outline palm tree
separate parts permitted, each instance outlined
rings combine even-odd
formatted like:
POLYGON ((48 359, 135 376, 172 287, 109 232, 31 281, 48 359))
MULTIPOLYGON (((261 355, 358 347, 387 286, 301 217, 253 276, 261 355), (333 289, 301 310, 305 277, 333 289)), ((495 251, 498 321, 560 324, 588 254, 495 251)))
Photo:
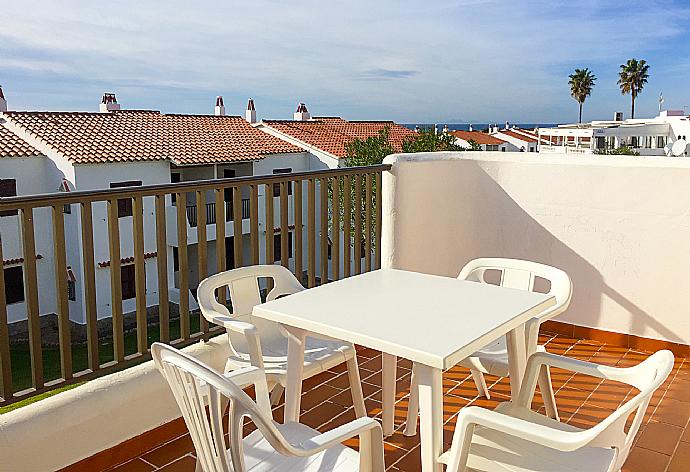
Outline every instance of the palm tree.
POLYGON ((632 101, 631 104, 631 118, 634 118, 635 108, 635 99, 641 92, 648 79, 649 66, 645 60, 637 60, 634 58, 628 60, 626 64, 620 65, 619 79, 618 82, 622 94, 631 94, 632 101))
POLYGON ((571 95, 579 104, 579 123, 582 123, 582 110, 585 99, 591 95, 596 79, 596 78, 588 68, 582 69, 575 69, 575 72, 569 76, 569 83, 571 91, 571 95))

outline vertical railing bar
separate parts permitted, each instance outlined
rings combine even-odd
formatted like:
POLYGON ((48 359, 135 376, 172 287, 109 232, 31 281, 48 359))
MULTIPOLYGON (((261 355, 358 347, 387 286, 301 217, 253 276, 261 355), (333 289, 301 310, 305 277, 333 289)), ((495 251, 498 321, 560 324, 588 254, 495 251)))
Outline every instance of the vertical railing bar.
POLYGON ((21 208, 23 249, 24 255, 24 280, 29 337, 29 341, 32 375, 32 381, 34 388, 38 389, 44 387, 44 378, 40 323, 37 279, 33 212, 32 208, 21 208))
POLYGON ((258 265, 260 261, 259 256, 259 245, 258 226, 259 220, 258 185, 255 184, 250 186, 250 246, 252 257, 252 264, 258 265))
POLYGON ((180 333, 183 340, 189 339, 190 335, 189 293, 188 268, 187 237, 187 224, 185 206, 187 196, 186 192, 178 192, 176 197, 177 201, 177 225, 178 247, 178 260, 179 306, 180 333))
MULTIPOLYGON (((274 263, 273 239, 275 222, 274 217, 273 184, 264 184, 265 200, 265 264, 269 265, 274 263)), ((267 291, 270 291, 273 287, 273 280, 269 279, 267 282, 267 291)))
POLYGON ((143 198, 141 195, 133 196, 133 223, 134 259, 135 281, 135 295, 137 335, 137 352, 140 354, 146 354, 148 347, 147 311, 146 292, 146 277, 144 253, 145 253, 144 243, 143 222, 143 198))
POLYGON ((321 266, 320 283, 324 284, 328 282, 328 260, 327 256, 328 244, 328 194, 329 178, 324 178, 320 180, 320 250, 321 266))
POLYGON ((165 202, 166 198, 166 194, 160 194, 155 196, 156 231, 156 245, 157 255, 156 259, 158 284, 158 297, 159 301, 158 306, 160 340, 165 343, 170 342, 169 333, 169 299, 168 280, 167 239, 166 216, 165 202))
MULTIPOLYGON (((198 284, 207 277, 208 270, 207 249, 207 223, 208 219, 206 201, 206 190, 198 190, 195 192, 197 213, 197 258, 198 284)), ((209 323, 200 313, 200 326, 201 332, 205 334, 209 332, 209 323)))
POLYGON ((353 210, 355 230, 354 241, 354 273, 356 275, 361 273, 362 229, 362 184, 361 175, 357 174, 355 177, 355 191, 354 206, 353 210))
POLYGON ((280 182, 280 231, 281 263, 284 267, 289 268, 288 237, 289 239, 288 218, 288 194, 287 190, 288 186, 288 182, 280 182))
POLYGON ((4 275, 2 241, 2 236, 0 233, 0 392, 4 400, 7 401, 13 397, 13 387, 8 325, 7 322, 7 309, 4 286, 5 287, 4 275))
POLYGON ((311 288, 315 286, 315 179, 311 178, 308 181, 308 221, 307 225, 308 253, 308 287, 311 288))
POLYGON ((367 272, 371 271, 372 265, 372 257, 371 253, 372 245, 372 201, 373 197, 372 180, 372 174, 366 174, 365 179, 365 228, 364 232, 365 242, 365 271, 367 272))
POLYGON ((243 267, 243 246, 242 213, 241 202, 242 198, 241 187, 235 186, 232 189, 233 221, 234 236, 233 240, 234 244, 234 255, 235 267, 243 267))
POLYGON ((93 226, 92 207, 91 202, 82 202, 81 207, 82 259, 83 271, 85 312, 86 312, 87 335, 88 365, 90 370, 96 372, 100 367, 98 336, 95 274, 93 235, 93 226))
POLYGON ((68 380, 72 378, 72 358, 70 328, 68 292, 67 281, 67 268, 65 242, 64 219, 64 205, 59 204, 52 206, 53 245, 54 263, 54 268, 56 295, 56 311, 58 322, 58 332, 61 370, 61 375, 64 380, 68 380))
POLYGON ((376 268, 381 269, 381 240, 382 218, 382 204, 381 206, 382 198, 382 172, 376 172, 376 179, 375 196, 376 200, 375 239, 375 254, 376 268))
POLYGON ((303 283, 303 233, 302 210, 303 181, 301 180, 294 181, 293 207, 295 231, 295 246, 294 250, 295 262, 295 270, 294 272, 300 282, 303 283))
POLYGON ((331 269, 333 280, 339 280, 340 276, 340 179, 337 175, 333 180, 332 185, 332 199, 331 203, 332 227, 331 262, 331 269))
MULTIPOLYGON (((224 189, 215 189, 215 208, 216 216, 215 220, 216 237, 215 241, 216 247, 216 273, 220 273, 226 271, 225 233, 225 223, 226 225, 224 198, 224 189)), ((227 303, 227 291, 225 285, 217 289, 217 296, 220 303, 224 305, 227 303)))
POLYGON ((352 220, 351 211, 351 203, 352 197, 351 178, 349 174, 344 177, 344 186, 343 197, 344 201, 343 226, 343 263, 344 267, 343 276, 345 278, 351 276, 351 224, 352 220))
POLYGON ((109 237, 110 275, 111 297, 111 311, 113 339, 113 349, 114 359, 117 363, 124 361, 124 329, 122 311, 121 259, 119 227, 118 198, 112 198, 107 201, 108 231, 109 237))

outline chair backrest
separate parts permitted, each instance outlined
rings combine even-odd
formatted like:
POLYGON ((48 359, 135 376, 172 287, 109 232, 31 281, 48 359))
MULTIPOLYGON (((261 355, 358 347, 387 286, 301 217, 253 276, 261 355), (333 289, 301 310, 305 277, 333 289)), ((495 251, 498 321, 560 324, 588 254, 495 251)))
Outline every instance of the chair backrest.
POLYGON ((273 424, 264 370, 253 367, 232 371, 231 378, 238 380, 242 386, 249 383, 254 383, 258 405, 236 383, 220 374, 200 361, 170 346, 160 343, 153 343, 151 350, 155 365, 169 384, 176 401, 181 411, 195 448, 198 459, 204 472, 245 472, 243 446, 243 419, 249 416, 261 433, 276 451, 285 455, 295 455, 295 450, 273 424), (223 429, 223 417, 226 404, 229 412, 229 436, 231 461, 228 460, 223 429))
MULTIPOLYGON (((273 287, 266 296, 266 301, 270 301, 282 296, 298 292, 304 289, 295 276, 285 267, 278 265, 256 265, 229 270, 206 278, 198 285, 197 296, 202 314, 207 320, 212 321, 213 313, 219 313, 255 325, 258 331, 262 346, 269 346, 273 344, 286 342, 285 335, 279 324, 260 318, 253 317, 252 311, 255 306, 262 303, 260 279, 271 279, 273 287), (232 315, 224 304, 220 304, 216 296, 216 289, 226 286, 229 290, 232 309, 232 315)), ((238 353, 246 354, 248 350, 245 337, 232 331, 229 336, 231 346, 238 353)))
POLYGON ((568 308, 572 295, 572 283, 570 277, 563 271, 557 268, 536 262, 504 258, 478 258, 467 263, 463 268, 458 276, 459 279, 485 283, 489 283, 485 278, 487 271, 498 271, 500 275, 499 285, 510 288, 531 291, 535 290, 535 282, 539 277, 546 280, 551 284, 547 293, 555 297, 557 303, 539 315, 540 323, 560 314, 568 308))
POLYGON ((671 351, 663 350, 657 352, 644 361, 635 366, 627 368, 618 368, 599 365, 597 377, 624 383, 632 386, 639 390, 639 393, 626 402, 600 423, 587 431, 592 436, 592 440, 588 445, 600 447, 611 447, 617 449, 617 454, 614 465, 610 470, 616 471, 621 469, 628 455, 635 437, 643 420, 645 412, 653 394, 667 378, 674 366, 674 357, 671 351), (626 423, 629 417, 634 411, 634 418, 626 433, 625 429, 626 423))

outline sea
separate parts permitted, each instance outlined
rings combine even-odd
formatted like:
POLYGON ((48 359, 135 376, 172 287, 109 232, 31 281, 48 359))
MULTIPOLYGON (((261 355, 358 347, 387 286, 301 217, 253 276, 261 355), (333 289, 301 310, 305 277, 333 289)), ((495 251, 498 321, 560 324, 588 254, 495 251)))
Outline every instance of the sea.
MULTIPOLYGON (((474 131, 483 131, 487 130, 491 124, 487 123, 417 123, 413 123, 411 124, 404 124, 402 125, 410 129, 415 129, 415 127, 419 127, 420 129, 433 128, 435 125, 440 132, 446 125, 450 131, 454 131, 458 130, 467 131, 471 126, 474 131)), ((533 129, 539 127, 554 127, 558 124, 550 123, 509 123, 511 127, 514 125, 523 129, 533 129)), ((505 123, 498 123, 499 128, 505 128, 505 123)))

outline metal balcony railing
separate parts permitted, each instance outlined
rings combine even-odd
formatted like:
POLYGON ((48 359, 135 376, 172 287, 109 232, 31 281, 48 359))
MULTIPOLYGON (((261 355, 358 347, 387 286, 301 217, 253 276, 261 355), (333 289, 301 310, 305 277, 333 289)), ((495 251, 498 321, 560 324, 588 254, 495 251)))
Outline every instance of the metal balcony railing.
MULTIPOLYGON (((242 220, 249 220, 248 238, 234 237, 228 248, 235 266, 274 262, 274 243, 280 250, 280 263, 294 271, 307 287, 380 267, 381 209, 381 173, 391 167, 386 165, 305 172, 53 194, 0 198, 0 212, 18 212, 11 217, 20 230, 0 233, 0 261, 3 261, 3 247, 19 249, 23 272, 24 304, 28 335, 26 369, 31 371, 23 384, 18 349, 11 342, 5 291, 0 289, 0 404, 6 404, 47 390, 123 368, 150 357, 149 346, 157 340, 181 346, 222 331, 190 311, 190 266, 196 265, 199 280, 226 269, 226 244, 215 244, 215 265, 209 258, 207 227, 215 225, 215 241, 225 241, 228 214, 235 235, 243 235, 242 220), (58 332, 57 348, 47 345, 42 339, 40 299, 54 298, 58 332), (70 315, 70 284, 77 284, 83 313, 73 313, 72 318, 85 319, 85 340, 79 343, 72 341, 70 315), (194 194, 195 206, 177 205, 174 210, 177 246, 170 250, 166 212, 174 194, 177 202, 188 202, 188 194, 194 194), (146 274, 156 273, 157 283, 152 282, 159 297, 154 321, 148 311, 146 274), (123 307, 123 290, 134 297, 133 326, 125 332, 123 307), (113 328, 104 333, 99 321, 104 317, 100 307, 108 305, 113 328), (193 254, 188 250, 188 221, 197 231, 198 243, 193 254), (132 216, 118 214, 118 200, 132 199, 132 216), (180 291, 175 305, 180 316, 170 316, 170 287, 180 291), (48 278, 37 269, 37 260, 54 265, 48 278), (39 221, 50 226, 48 234, 38 233, 35 226, 39 221), (96 274, 101 269, 107 270, 106 291, 96 274), (95 250, 106 248, 108 261, 97 260, 95 250), (169 280, 169 264, 175 265, 175 280, 169 280), (36 248, 50 250, 50 257, 44 257, 36 248), (64 214, 65 205, 72 205, 72 215, 64 214), (279 195, 274 197, 274 183, 280 187, 279 195), (81 270, 68 268, 68 262, 80 266, 81 270), (51 215, 47 222, 40 219, 43 213, 51 215), (83 280, 73 280, 74 274, 83 274, 83 280), (145 269, 155 260, 155 271, 145 269), (123 287, 125 273, 131 285, 123 287), (213 201, 206 202, 207 193, 214 195, 213 201), (286 190, 291 182, 292 195, 286 190), (317 268, 317 250, 321 257, 317 268), (123 272, 122 266, 134 267, 123 272), (233 201, 225 202, 228 193, 233 201)), ((5 287, 4 271, 0 269, 0 287, 5 287)))

